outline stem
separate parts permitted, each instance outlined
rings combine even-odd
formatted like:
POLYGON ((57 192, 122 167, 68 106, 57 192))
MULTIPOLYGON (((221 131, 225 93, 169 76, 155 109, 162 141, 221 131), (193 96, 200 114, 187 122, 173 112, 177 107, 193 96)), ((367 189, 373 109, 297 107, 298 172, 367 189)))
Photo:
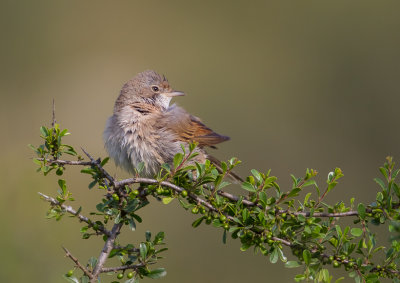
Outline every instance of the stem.
POLYGON ((121 229, 123 225, 123 223, 117 223, 116 225, 115 223, 111 231, 111 234, 107 239, 98 259, 97 263, 93 271, 93 279, 92 277, 90 283, 95 283, 97 280, 99 275, 102 271, 102 269, 114 245, 115 240, 121 229))
MULTIPOLYGON (((70 206, 67 206, 63 204, 60 204, 57 200, 42 193, 38 192, 39 195, 45 200, 51 203, 52 205, 61 207, 63 210, 77 217, 81 221, 87 223, 89 227, 93 227, 93 221, 86 217, 80 214, 70 206)), ((100 233, 108 236, 109 237, 111 236, 111 232, 105 228, 101 226, 100 226, 96 232, 100 232, 100 233)))
POLYGON ((83 271, 85 275, 87 275, 91 280, 93 277, 93 275, 79 262, 77 258, 76 258, 64 247, 62 247, 65 252, 67 257, 68 257, 75 263, 77 267, 83 271))

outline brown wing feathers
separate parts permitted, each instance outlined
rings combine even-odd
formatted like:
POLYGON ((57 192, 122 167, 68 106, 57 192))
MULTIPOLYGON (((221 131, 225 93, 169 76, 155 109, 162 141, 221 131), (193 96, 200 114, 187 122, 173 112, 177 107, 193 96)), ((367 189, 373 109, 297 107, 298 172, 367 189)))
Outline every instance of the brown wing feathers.
POLYGON ((187 142, 189 140, 199 143, 200 148, 201 147, 208 146, 213 146, 224 141, 229 140, 229 137, 220 135, 216 133, 209 128, 204 125, 198 118, 191 116, 191 120, 189 124, 189 126, 186 132, 186 133, 190 133, 185 137, 187 142))
POLYGON ((201 148, 202 147, 208 146, 212 147, 217 144, 230 139, 229 137, 220 135, 216 133, 202 123, 199 118, 191 115, 181 108, 176 106, 172 106, 166 113, 162 120, 166 123, 168 123, 168 128, 175 132, 178 140, 186 142, 197 142, 201 148))
MULTIPOLYGON (((167 127, 175 133, 178 140, 185 142, 191 142, 196 141, 199 145, 199 147, 203 147, 207 146, 215 148, 215 145, 227 140, 229 140, 229 137, 220 135, 215 132, 203 124, 199 118, 191 115, 181 108, 174 105, 164 113, 159 126, 163 127, 167 127)), ((221 163, 220 161, 212 156, 207 155, 207 157, 216 167, 219 172, 222 172, 221 163)), ((231 172, 227 175, 232 178, 234 181, 239 183, 244 181, 238 175, 233 172, 231 172)))

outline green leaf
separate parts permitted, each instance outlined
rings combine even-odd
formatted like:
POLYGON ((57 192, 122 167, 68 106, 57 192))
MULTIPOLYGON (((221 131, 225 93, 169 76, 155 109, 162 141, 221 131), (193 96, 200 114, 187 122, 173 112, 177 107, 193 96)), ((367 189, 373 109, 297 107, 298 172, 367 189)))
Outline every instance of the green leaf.
POLYGON ((141 174, 143 172, 145 165, 145 163, 144 162, 140 162, 136 167, 136 170, 138 174, 141 174))
POLYGON ((88 188, 91 189, 97 184, 97 180, 92 181, 90 184, 89 182, 88 188))
POLYGON ((261 202, 265 205, 267 201, 267 196, 265 192, 264 191, 260 191, 258 195, 261 202))
POLYGON ((243 182, 242 184, 242 188, 248 191, 252 192, 256 192, 256 188, 254 188, 254 186, 248 182, 243 182))
POLYGON ((297 214, 297 219, 301 222, 305 222, 306 220, 305 216, 301 214, 299 214, 298 216, 297 214))
POLYGON ((366 213, 366 209, 364 204, 360 203, 359 202, 357 209, 359 216, 361 219, 365 219, 366 213))
POLYGON ((297 274, 294 279, 297 283, 298 282, 302 281, 306 279, 306 276, 303 274, 297 274))
POLYGON ((155 279, 163 277, 168 273, 165 270, 165 268, 158 268, 156 269, 155 269, 151 271, 144 276, 146 276, 150 278, 155 279))
POLYGON ((38 165, 41 166, 42 165, 42 161, 40 161, 37 159, 33 159, 33 162, 38 165))
POLYGON ((206 217, 207 216, 203 216, 199 218, 192 223, 192 227, 195 228, 199 226, 206 217))
POLYGON ((45 137, 47 137, 49 134, 49 132, 47 128, 43 126, 41 126, 40 129, 41 134, 45 137))
POLYGON ((250 214, 248 210, 246 209, 248 208, 244 208, 242 212, 242 217, 244 222, 247 220, 250 214))
POLYGON ((222 222, 218 219, 213 219, 212 224, 214 227, 219 227, 223 226, 222 222))
POLYGON ((33 151, 37 152, 37 147, 33 146, 32 144, 28 144, 28 147, 32 149, 33 151))
POLYGON ((362 235, 363 233, 362 229, 358 228, 352 228, 351 230, 351 234, 356 237, 358 237, 362 235))
POLYGON ((382 174, 385 178, 386 179, 388 179, 388 175, 386 169, 384 167, 380 167, 379 169, 382 174))
POLYGON ((287 258, 286 257, 283 253, 282 249, 278 247, 277 248, 278 254, 281 261, 283 262, 287 262, 287 258))
POLYGON ((146 231, 145 233, 145 237, 146 241, 150 241, 151 239, 151 232, 150 231, 146 231))
POLYGON ((68 276, 64 274, 63 277, 63 278, 69 282, 74 283, 80 283, 80 281, 75 277, 68 277, 68 276))
POLYGON ((274 264, 275 263, 278 261, 279 257, 278 250, 276 246, 270 255, 270 262, 274 264))
POLYGON ((174 157, 173 161, 174 169, 176 169, 181 163, 183 159, 184 155, 181 153, 177 153, 174 157))
POLYGON ((305 249, 304 251, 303 249, 303 259, 306 265, 309 265, 311 262, 311 254, 309 250, 305 249))
POLYGON ((162 242, 165 236, 165 233, 161 231, 162 232, 157 233, 157 235, 156 235, 154 240, 154 244, 158 244, 162 242))
POLYGON ((97 263, 97 258, 93 257, 91 257, 88 261, 88 266, 91 268, 89 269, 94 269, 97 263))
POLYGON ((295 188, 291 190, 287 196, 288 197, 293 197, 298 195, 298 194, 301 190, 301 188, 295 188))
POLYGON ((251 172, 255 178, 256 178, 258 182, 261 182, 262 181, 262 177, 260 173, 255 169, 252 169, 251 172))
POLYGON ((285 267, 288 268, 295 268, 301 266, 301 264, 299 262, 295 261, 288 261, 285 263, 285 267))
POLYGON ((91 168, 90 167, 86 168, 85 168, 80 171, 81 173, 86 174, 91 174, 95 171, 91 168))
POLYGON ((319 272, 318 281, 319 282, 330 282, 330 281, 329 278, 330 280, 329 271, 327 269, 323 269, 319 272))
POLYGON ((62 189, 63 195, 67 194, 66 193, 66 181, 63 179, 59 179, 58 182, 59 187, 62 189))
POLYGON ((176 198, 172 197, 164 197, 162 200, 162 201, 164 204, 168 204, 174 200, 176 198))
POLYGON ((161 167, 168 172, 172 171, 171 170, 170 165, 168 163, 164 163, 164 165, 163 163, 161 167))
POLYGON ((336 233, 337 231, 338 239, 340 239, 341 238, 343 233, 342 232, 341 227, 339 225, 335 225, 336 233))
POLYGON ((145 243, 140 243, 140 255, 142 259, 146 259, 147 253, 147 247, 145 243))
POLYGON ((218 189, 221 189, 231 184, 230 182, 223 181, 218 187, 218 189))
POLYGON ((245 251, 251 247, 251 243, 245 242, 243 243, 242 244, 240 248, 241 251, 245 251))
POLYGON ((109 157, 104 158, 101 162, 100 165, 102 167, 109 161, 109 157))
POLYGON ((391 175, 392 180, 394 180, 400 171, 400 167, 399 169, 397 169, 392 172, 392 177, 391 175))
POLYGON ((398 197, 400 197, 400 187, 395 183, 393 183, 393 189, 397 196, 398 197))
POLYGON ((139 201, 137 199, 133 199, 135 200, 130 201, 124 209, 125 212, 130 213, 134 211, 137 207, 139 203, 139 201))
POLYGON ((384 181, 379 178, 374 178, 374 181, 383 189, 381 190, 386 190, 386 187, 384 181))
POLYGON ((309 193, 307 193, 304 200, 304 204, 307 204, 309 199, 312 194, 311 192, 309 193))
POLYGON ((183 208, 187 210, 188 209, 193 205, 186 203, 180 199, 178 199, 179 202, 183 208))
POLYGON ((341 277, 337 279, 337 281, 336 279, 334 283, 338 283, 342 281, 343 279, 344 281, 344 277, 341 277))
POLYGON ((82 239, 89 239, 91 235, 87 233, 85 233, 82 235, 82 239))
POLYGON ((226 162, 221 162, 221 167, 223 171, 224 174, 226 172, 228 168, 226 162))
POLYGON ((142 223, 142 219, 139 215, 135 214, 131 214, 132 217, 135 218, 136 221, 140 223, 142 223))
POLYGON ((305 182, 302 186, 302 188, 304 188, 308 186, 315 185, 316 186, 317 185, 315 180, 309 180, 305 182))
POLYGON ((226 244, 227 235, 227 231, 225 230, 224 229, 223 234, 222 240, 223 244, 226 244))
POLYGON ((136 225, 135 221, 131 218, 128 219, 129 225, 129 229, 130 227, 131 231, 136 231, 136 225))

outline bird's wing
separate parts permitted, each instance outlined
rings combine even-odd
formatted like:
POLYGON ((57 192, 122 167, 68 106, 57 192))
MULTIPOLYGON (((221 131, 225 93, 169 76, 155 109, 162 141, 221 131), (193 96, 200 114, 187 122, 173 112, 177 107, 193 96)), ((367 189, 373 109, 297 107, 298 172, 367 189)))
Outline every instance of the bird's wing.
POLYGON ((230 139, 229 137, 217 134, 212 130, 203 124, 200 119, 187 113, 185 110, 173 104, 168 110, 164 112, 162 117, 159 120, 160 124, 159 126, 165 129, 168 129, 174 133, 179 141, 188 142, 197 142, 200 147, 208 146, 212 147, 217 144, 230 139))

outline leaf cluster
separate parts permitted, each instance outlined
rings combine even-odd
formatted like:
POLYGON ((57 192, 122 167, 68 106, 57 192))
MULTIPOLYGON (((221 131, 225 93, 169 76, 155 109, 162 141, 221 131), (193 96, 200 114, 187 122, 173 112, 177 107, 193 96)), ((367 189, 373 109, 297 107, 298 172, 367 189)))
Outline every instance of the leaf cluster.
MULTIPOLYGON (((148 197, 153 197, 168 205, 176 199, 182 207, 197 216, 191 226, 197 227, 204 223, 222 230, 222 241, 226 244, 229 234, 232 239, 240 240, 242 252, 250 249, 267 257, 271 263, 283 262, 287 268, 302 268, 302 272, 295 276, 295 281, 332 282, 333 278, 327 267, 343 268, 355 282, 379 282, 380 278, 389 278, 399 283, 400 245, 400 216, 399 212, 400 184, 395 182, 399 171, 390 157, 380 170, 382 177, 374 179, 378 185, 376 199, 370 204, 356 203, 354 198, 350 199, 347 205, 343 200, 332 204, 325 201, 327 195, 333 191, 344 174, 338 167, 328 174, 324 185, 319 186, 315 178, 319 172, 308 168, 303 177, 292 176, 292 187, 286 191, 279 186, 277 177, 272 175, 270 170, 264 173, 254 169, 241 185, 242 193, 237 196, 225 191, 231 184, 228 177, 240 162, 236 157, 221 163, 218 168, 208 160, 202 164, 193 161, 198 152, 195 144, 190 144, 188 148, 182 147, 182 152, 176 154, 171 164, 164 164, 161 170, 154 179, 140 178, 145 164, 138 164, 135 178, 119 181, 115 181, 104 169, 109 158, 95 161, 89 156, 91 164, 80 172, 91 175, 90 188, 97 188, 104 191, 105 195, 96 206, 96 211, 89 213, 98 219, 88 220, 81 230, 83 239, 88 239, 94 235, 102 235, 105 243, 110 236, 109 224, 126 226, 134 232, 137 224, 143 221, 138 214, 139 210, 150 203, 148 197), (386 225, 391 235, 390 241, 387 247, 377 243, 377 237, 370 228, 370 225, 386 225), (345 217, 352 217, 353 225, 341 225, 340 220, 345 217)), ((149 265, 154 264, 160 259, 158 254, 166 249, 156 249, 157 245, 162 244, 164 233, 160 232, 151 241, 151 233, 146 231, 146 241, 137 245, 129 244, 122 247, 116 239, 108 257, 118 257, 123 268, 113 270, 134 270, 126 276, 132 282, 146 276, 153 278, 165 276, 165 269, 149 270, 149 265)), ((35 149, 42 172, 47 175, 50 171, 64 166, 59 157, 64 153, 76 155, 70 146, 61 144, 61 138, 67 131, 60 131, 57 124, 53 129, 41 128, 44 144, 35 149)), ((66 188, 64 180, 59 180, 60 189, 57 199, 58 205, 53 204, 48 215, 59 220, 66 212, 63 202, 73 200, 70 193, 66 188)), ((82 283, 88 275, 84 273, 80 279, 82 283)), ((119 273, 116 279, 122 279, 124 273, 119 273)), ((342 277, 334 282, 342 281, 342 277)), ((81 212, 80 208, 75 216, 81 212)))

